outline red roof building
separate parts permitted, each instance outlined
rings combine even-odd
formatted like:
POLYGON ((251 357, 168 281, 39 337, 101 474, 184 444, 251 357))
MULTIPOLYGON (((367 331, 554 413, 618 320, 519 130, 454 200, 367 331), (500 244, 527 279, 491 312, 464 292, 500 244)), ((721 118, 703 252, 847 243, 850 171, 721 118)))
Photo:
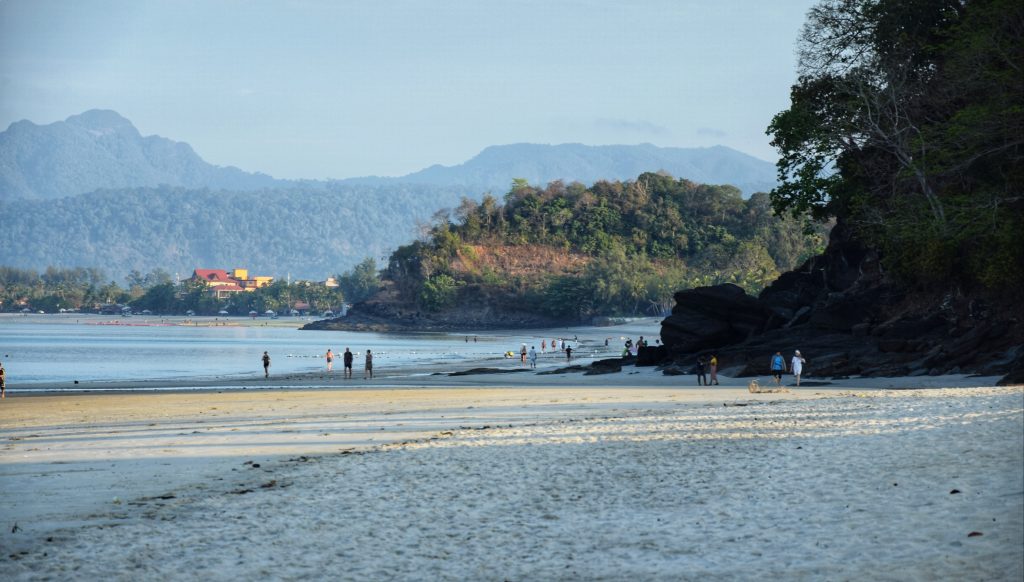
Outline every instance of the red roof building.
POLYGON ((235 269, 230 273, 225 270, 215 269, 195 269, 191 279, 203 283, 210 288, 212 294, 218 299, 225 299, 234 293, 253 290, 271 284, 273 277, 259 276, 249 277, 247 269, 235 269))
POLYGON ((195 269, 192 278, 196 280, 200 280, 207 284, 212 286, 223 285, 237 285, 237 282, 229 276, 225 270, 209 269, 195 269))

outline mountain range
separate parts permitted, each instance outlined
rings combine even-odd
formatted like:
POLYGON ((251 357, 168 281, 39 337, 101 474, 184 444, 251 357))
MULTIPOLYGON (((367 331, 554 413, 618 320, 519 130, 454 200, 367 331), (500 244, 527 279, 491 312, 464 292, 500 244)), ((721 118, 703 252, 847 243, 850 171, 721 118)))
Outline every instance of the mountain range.
POLYGON ((479 200, 489 191, 500 199, 517 177, 543 187, 551 181, 633 180, 643 172, 662 170, 694 182, 732 183, 748 193, 773 187, 774 169, 770 164, 724 147, 700 149, 660 148, 651 145, 609 146, 515 144, 490 147, 463 164, 449 167, 435 166, 399 178, 369 177, 330 181, 286 180, 207 163, 187 144, 156 136, 142 136, 130 121, 110 110, 92 110, 46 126, 20 120, 0 134, 0 214, 8 219, 0 230, 0 265, 39 270, 48 266, 101 268, 114 277, 157 268, 188 275, 193 268, 246 267, 261 274, 318 279, 347 270, 367 257, 384 258, 390 251, 415 239, 437 210, 456 207, 463 198, 479 200))
MULTIPOLYGON (((142 136, 131 122, 112 110, 91 110, 48 125, 38 125, 28 121, 15 122, 0 134, 0 199, 48 199, 77 195, 98 190, 166 186, 194 189, 248 191, 322 185, 326 182, 281 180, 265 174, 207 164, 188 144, 157 136, 142 136)), ((594 146, 579 144, 548 145, 523 143, 488 147, 467 162, 453 166, 437 165, 400 177, 356 177, 326 183, 384 186, 399 184, 418 184, 503 193, 515 178, 525 178, 531 185, 544 186, 553 180, 578 181, 588 185, 598 180, 627 180, 647 171, 663 171, 697 183, 734 185, 746 195, 771 189, 775 183, 775 165, 726 147, 696 148, 662 148, 650 144, 594 146)))
POLYGON ((461 186, 501 192, 508 188, 514 178, 524 178, 532 185, 543 186, 555 180, 576 181, 589 185, 599 180, 618 181, 633 179, 643 172, 661 171, 702 184, 731 184, 748 196, 754 192, 771 190, 775 185, 775 165, 724 146, 705 148, 674 148, 658 147, 650 144, 591 146, 575 143, 552 145, 521 143, 489 147, 465 163, 454 166, 435 165, 401 177, 391 178, 372 177, 347 179, 342 182, 367 184, 410 183, 449 186, 461 186))
POLYGON ((41 126, 25 120, 11 124, 0 136, 0 199, 47 199, 76 195, 97 190, 167 185, 189 188, 204 188, 242 191, 282 186, 283 182, 263 174, 245 172, 235 167, 218 167, 205 162, 188 144, 156 136, 142 136, 130 121, 111 110, 91 110, 63 121, 41 126))

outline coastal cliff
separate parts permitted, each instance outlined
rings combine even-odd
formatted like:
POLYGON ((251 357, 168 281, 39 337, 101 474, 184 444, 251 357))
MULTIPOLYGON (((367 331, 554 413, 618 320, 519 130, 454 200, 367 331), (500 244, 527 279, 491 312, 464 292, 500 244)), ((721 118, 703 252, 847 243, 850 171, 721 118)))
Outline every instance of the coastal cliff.
POLYGON ((894 281, 882 268, 879 253, 858 242, 841 222, 833 229, 827 251, 782 276, 755 298, 731 284, 680 291, 675 296, 676 306, 662 324, 662 338, 670 358, 686 365, 702 354, 716 354, 726 375, 745 376, 766 375, 770 355, 780 350, 788 357, 798 348, 807 360, 805 374, 816 376, 912 376, 954 374, 1004 375, 1003 384, 1024 382, 1024 317, 1019 303, 954 290, 921 292, 894 281))

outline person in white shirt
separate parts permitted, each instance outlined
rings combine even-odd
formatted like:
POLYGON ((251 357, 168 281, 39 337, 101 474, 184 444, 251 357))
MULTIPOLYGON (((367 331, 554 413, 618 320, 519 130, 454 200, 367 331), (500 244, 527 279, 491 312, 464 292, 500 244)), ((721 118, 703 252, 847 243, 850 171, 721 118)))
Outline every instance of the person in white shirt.
POLYGON ((790 372, 794 375, 796 382, 796 386, 799 387, 803 364, 805 363, 805 359, 802 356, 800 351, 796 350, 794 355, 791 360, 790 372))

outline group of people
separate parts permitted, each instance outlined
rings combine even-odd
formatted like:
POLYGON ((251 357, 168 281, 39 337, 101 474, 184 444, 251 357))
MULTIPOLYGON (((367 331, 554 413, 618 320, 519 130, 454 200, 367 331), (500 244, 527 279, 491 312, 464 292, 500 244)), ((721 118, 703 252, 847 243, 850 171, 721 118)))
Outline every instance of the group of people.
POLYGON ((718 360, 716 355, 712 354, 710 359, 700 356, 697 362, 696 370, 698 385, 720 385, 717 377, 718 365, 718 360), (707 376, 707 372, 710 367, 710 384, 707 376))
MULTIPOLYGON (((561 351, 565 352, 567 349, 571 351, 571 344, 567 343, 566 338, 556 338, 551 340, 550 346, 553 352, 556 351, 561 351)), ((545 353, 548 347, 546 339, 542 339, 541 344, 541 353, 545 353)), ((574 336, 573 341, 578 343, 578 336, 574 336)))
MULTIPOLYGON (((647 340, 644 339, 644 336, 640 336, 635 344, 631 338, 627 338, 624 344, 624 349, 622 353, 622 357, 636 356, 641 348, 645 348, 649 345, 647 340)), ((607 346, 607 339, 606 344, 607 346)))
MULTIPOLYGON (((526 344, 522 343, 519 354, 521 362, 525 365, 529 363, 530 368, 535 369, 538 356, 536 346, 532 346, 527 350, 526 344)), ((561 342, 562 350, 566 355, 567 360, 571 360, 573 349, 570 344, 566 344, 564 340, 560 340, 561 342)), ((542 352, 546 350, 547 346, 546 340, 542 340, 541 344, 542 348, 542 352)), ((552 340, 551 345, 554 350, 557 347, 556 340, 552 340)))
POLYGON ((795 350, 794 355, 791 359, 788 368, 780 350, 771 357, 770 363, 771 373, 777 385, 781 386, 782 374, 786 372, 792 373, 795 379, 796 386, 800 387, 800 381, 803 364, 807 362, 799 350, 795 350))
MULTIPOLYGON (((344 378, 352 378, 352 371, 354 356, 347 346, 343 354, 344 378)), ((364 363, 364 379, 373 379, 373 355, 370 349, 367 348, 364 363)), ((269 369, 271 365, 271 358, 266 350, 262 356, 262 361, 265 374, 265 378, 269 378, 269 369)), ((335 355, 330 347, 325 354, 328 372, 333 371, 333 363, 335 355)))
MULTIPOLYGON (((795 379, 796 384, 799 388, 803 364, 807 362, 799 350, 795 350, 794 355, 787 366, 781 351, 777 351, 770 359, 770 372, 777 385, 781 386, 783 373, 792 373, 795 379)), ((717 355, 713 354, 708 358, 699 355, 695 368, 697 380, 699 386, 719 385, 717 374, 719 365, 717 355), (710 370, 710 383, 707 375, 710 370)))

